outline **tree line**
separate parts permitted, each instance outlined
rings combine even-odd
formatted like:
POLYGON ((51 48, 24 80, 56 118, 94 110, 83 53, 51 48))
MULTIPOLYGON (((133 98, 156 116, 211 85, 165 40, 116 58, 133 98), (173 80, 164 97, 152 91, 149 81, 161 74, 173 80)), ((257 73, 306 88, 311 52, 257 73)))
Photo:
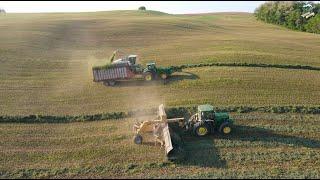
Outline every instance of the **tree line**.
POLYGON ((291 29, 309 32, 314 33, 320 33, 320 3, 316 3, 309 1, 270 1, 263 4, 256 8, 254 14, 258 20, 261 20, 270 23, 281 25, 291 29))

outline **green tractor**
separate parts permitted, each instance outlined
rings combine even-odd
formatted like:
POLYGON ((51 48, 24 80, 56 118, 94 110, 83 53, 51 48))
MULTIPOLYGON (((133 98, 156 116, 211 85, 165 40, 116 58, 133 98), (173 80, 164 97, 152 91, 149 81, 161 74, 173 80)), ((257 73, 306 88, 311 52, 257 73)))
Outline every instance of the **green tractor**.
POLYGON ((150 81, 156 79, 160 79, 160 78, 164 80, 168 78, 171 74, 178 70, 176 70, 170 67, 156 67, 156 66, 155 62, 151 62, 146 64, 146 68, 143 71, 143 76, 146 81, 150 81))
POLYGON ((232 130, 233 120, 230 118, 228 113, 221 113, 215 112, 212 105, 207 104, 205 105, 199 105, 198 108, 198 112, 190 117, 186 124, 186 129, 192 131, 196 136, 200 136, 200 137, 215 133, 217 131, 222 134, 226 135, 231 133, 232 130))

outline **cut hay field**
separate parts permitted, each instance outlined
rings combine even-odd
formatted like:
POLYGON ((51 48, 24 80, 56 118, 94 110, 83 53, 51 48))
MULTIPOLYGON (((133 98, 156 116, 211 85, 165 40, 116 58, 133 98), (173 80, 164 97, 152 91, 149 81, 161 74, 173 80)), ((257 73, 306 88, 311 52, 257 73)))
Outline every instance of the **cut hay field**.
POLYGON ((320 178, 320 134, 318 130, 320 126, 320 115, 282 114, 256 113, 247 113, 245 114, 231 114, 236 120, 235 132, 227 138, 216 135, 212 135, 205 138, 183 137, 188 159, 174 163, 166 161, 164 157, 164 150, 150 142, 143 145, 135 145, 132 141, 133 134, 132 125, 136 119, 107 120, 105 121, 82 123, 33 124, 0 124, 0 178, 100 178, 104 177, 115 178, 267 178, 320 178))
POLYGON ((133 83, 121 84, 120 87, 111 88, 92 82, 91 66, 95 64, 103 64, 116 48, 131 54, 138 54, 142 64, 154 59, 159 65, 167 66, 192 63, 225 62, 263 63, 270 64, 296 64, 320 67, 320 36, 309 33, 291 31, 284 28, 256 21, 252 14, 244 13, 221 13, 197 15, 172 15, 150 11, 143 12, 133 11, 111 11, 109 12, 83 13, 20 14, 7 14, 0 17, 0 114, 14 115, 19 114, 91 114, 103 112, 124 111, 153 106, 157 107, 159 103, 164 103, 169 106, 208 103, 224 105, 319 105, 320 97, 320 75, 319 71, 278 69, 273 68, 219 67, 206 67, 194 69, 187 69, 179 76, 174 77, 168 85, 156 84, 133 83))
POLYGON ((10 123, 0 122, 0 179, 5 178, 320 178, 320 110, 320 70, 249 67, 213 66, 187 68, 171 77, 165 86, 162 82, 147 83, 142 81, 122 82, 115 87, 108 87, 92 81, 91 66, 104 64, 114 50, 118 49, 129 54, 138 54, 140 63, 144 64, 151 60, 156 61, 158 66, 176 66, 188 64, 211 63, 243 63, 277 65, 300 65, 320 68, 320 35, 289 30, 278 26, 256 21, 251 13, 222 13, 183 15, 173 15, 152 11, 112 11, 108 12, 80 13, 14 14, 0 15, 0 119, 9 122, 26 122, 33 118, 34 122, 39 122, 38 117, 68 117, 71 122, 73 114, 80 121, 87 115, 107 113, 135 111, 156 108, 163 103, 167 107, 182 107, 210 103, 216 107, 245 106, 292 106, 290 113, 264 113, 260 112, 242 113, 234 111, 230 114, 235 120, 236 126, 234 132, 228 137, 213 135, 199 139, 188 135, 183 137, 187 154, 187 159, 175 163, 166 161, 164 157, 164 150, 150 143, 139 146, 132 143, 132 125, 136 120, 133 115, 123 119, 112 119, 97 121, 62 123, 10 123), (304 110, 314 114, 291 113, 296 112, 294 106, 305 106, 304 110), (22 115, 15 119, 10 117, 15 115, 22 115))

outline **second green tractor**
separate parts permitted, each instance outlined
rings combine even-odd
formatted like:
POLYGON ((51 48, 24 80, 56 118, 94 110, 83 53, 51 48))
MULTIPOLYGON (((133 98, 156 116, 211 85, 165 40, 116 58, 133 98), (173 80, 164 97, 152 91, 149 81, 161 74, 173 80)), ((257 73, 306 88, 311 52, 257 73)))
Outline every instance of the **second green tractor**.
POLYGON ((147 67, 144 69, 143 70, 143 74, 144 78, 146 81, 150 81, 155 79, 159 79, 160 78, 164 80, 168 78, 172 73, 176 71, 176 70, 170 67, 156 67, 156 64, 153 62, 151 62, 146 64, 147 67))

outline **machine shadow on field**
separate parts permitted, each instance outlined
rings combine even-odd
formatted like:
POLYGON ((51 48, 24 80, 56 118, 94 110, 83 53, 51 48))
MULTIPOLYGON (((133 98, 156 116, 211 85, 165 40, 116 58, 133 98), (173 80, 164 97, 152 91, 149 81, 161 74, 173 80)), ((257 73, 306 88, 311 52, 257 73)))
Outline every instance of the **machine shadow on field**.
POLYGON ((175 125, 171 124, 170 127, 173 131, 181 137, 181 142, 180 144, 183 150, 183 154, 181 159, 175 161, 175 163, 188 166, 210 167, 221 168, 226 168, 226 161, 223 159, 221 159, 219 149, 215 146, 213 137, 212 136, 198 137, 191 135, 190 132, 183 130, 177 125, 175 125))
POLYGON ((199 76, 193 73, 187 72, 182 72, 185 74, 173 75, 166 80, 165 84, 169 84, 178 82, 186 79, 189 80, 194 80, 199 79, 199 76))
POLYGON ((184 137, 184 142, 185 158, 182 160, 176 162, 179 164, 190 166, 190 165, 194 166, 205 167, 226 168, 227 168, 226 164, 226 160, 222 159, 220 156, 220 152, 218 148, 214 145, 214 139, 210 136, 200 138, 198 137, 193 137, 189 135, 189 136, 184 137))
POLYGON ((244 141, 248 141, 253 142, 258 141, 270 143, 277 143, 286 144, 292 146, 300 146, 310 148, 320 148, 320 141, 318 140, 295 136, 278 134, 271 130, 263 128, 257 127, 248 126, 240 125, 236 125, 235 124, 233 133, 227 136, 218 135, 213 138, 224 139, 237 140, 244 141))
POLYGON ((200 78, 196 75, 192 73, 188 72, 181 72, 184 74, 176 74, 172 75, 165 80, 156 80, 149 82, 142 80, 133 80, 121 81, 117 81, 115 86, 113 87, 125 87, 144 86, 148 86, 165 85, 175 83, 184 80, 193 80, 198 79, 200 78))
POLYGON ((184 148, 186 152, 186 155, 184 159, 176 162, 176 163, 186 165, 194 165, 204 167, 227 168, 227 164, 226 160, 222 159, 220 155, 219 148, 215 147, 214 140, 217 139, 224 139, 240 141, 246 141, 253 142, 257 141, 269 143, 278 143, 293 146, 300 146, 310 148, 320 148, 320 141, 312 139, 287 135, 277 134, 274 131, 262 128, 240 125, 234 125, 234 131, 228 136, 217 134, 204 137, 195 137, 191 135, 184 135, 183 138, 184 148))

